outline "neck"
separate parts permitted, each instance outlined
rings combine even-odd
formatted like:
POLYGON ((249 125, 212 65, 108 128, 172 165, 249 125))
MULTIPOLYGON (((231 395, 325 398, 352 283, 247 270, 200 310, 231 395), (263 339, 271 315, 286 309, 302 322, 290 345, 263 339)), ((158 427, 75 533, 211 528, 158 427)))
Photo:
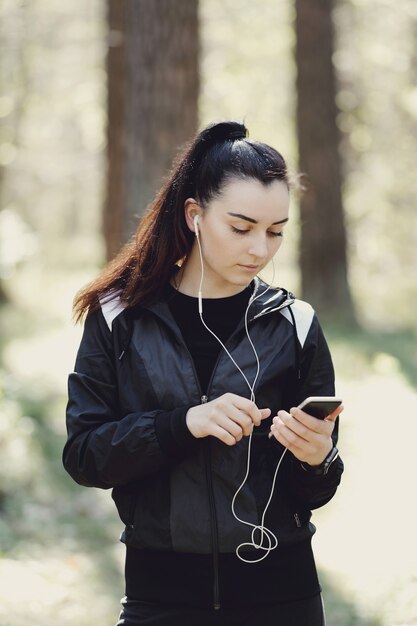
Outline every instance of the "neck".
MULTIPOLYGON (((179 292, 192 297, 198 297, 201 275, 201 266, 199 257, 194 248, 187 260, 173 277, 172 284, 179 292)), ((219 298, 233 296, 243 291, 249 285, 236 285, 214 278, 205 267, 204 279, 201 289, 203 298, 219 298)))

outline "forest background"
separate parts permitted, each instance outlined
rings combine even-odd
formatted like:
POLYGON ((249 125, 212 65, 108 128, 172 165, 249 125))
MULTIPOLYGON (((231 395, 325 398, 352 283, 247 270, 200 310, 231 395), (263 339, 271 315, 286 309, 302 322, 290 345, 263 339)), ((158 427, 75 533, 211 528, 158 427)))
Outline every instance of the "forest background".
MULTIPOLYGON (((65 474, 59 461, 65 437, 66 374, 72 369, 82 328, 71 323, 71 301, 76 291, 96 275, 107 254, 101 226, 106 193, 107 49, 109 42, 106 3, 98 0, 74 4, 53 0, 1 1, 0 10, 0 278, 1 282, 0 439, 0 626, 53 625, 58 614, 61 625, 114 624, 123 590, 123 547, 117 540, 121 527, 107 492, 78 488, 65 474)), ((340 444, 347 469, 342 486, 332 504, 313 515, 318 528, 314 542, 325 594, 329 624, 340 626, 417 626, 417 551, 414 531, 416 504, 412 479, 415 469, 417 359, 415 315, 417 288, 417 221, 415 217, 417 178, 415 173, 417 102, 417 4, 411 0, 338 0, 332 13, 336 37, 332 61, 337 77, 336 106, 344 180, 342 192, 347 238, 349 284, 357 323, 342 324, 343 312, 324 323, 338 374, 338 392, 345 401, 340 444)), ((217 119, 244 119, 252 137, 276 146, 286 157, 293 171, 298 169, 296 66, 294 58, 296 12, 292 0, 199 0, 200 45, 198 127, 217 119)), ((302 284, 297 255, 300 238, 299 198, 292 201, 292 224, 278 260, 278 282, 299 294, 302 284)))

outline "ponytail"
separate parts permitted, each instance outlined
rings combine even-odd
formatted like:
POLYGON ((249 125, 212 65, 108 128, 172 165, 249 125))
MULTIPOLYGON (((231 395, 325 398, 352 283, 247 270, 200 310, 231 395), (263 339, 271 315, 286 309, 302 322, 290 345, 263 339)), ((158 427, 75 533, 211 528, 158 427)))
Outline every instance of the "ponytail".
POLYGON ((224 184, 232 178, 254 178, 267 185, 274 180, 284 181, 288 186, 288 175, 284 159, 275 149, 265 144, 247 140, 248 132, 244 124, 234 121, 229 121, 212 124, 203 129, 175 160, 169 176, 140 222, 132 240, 124 246, 114 260, 105 267, 101 275, 79 292, 74 299, 74 312, 77 321, 100 306, 99 300, 117 289, 122 302, 128 307, 148 304, 157 300, 174 272, 176 264, 185 261, 193 245, 193 234, 186 225, 184 211, 185 200, 190 197, 197 199, 203 206, 220 193, 224 184))

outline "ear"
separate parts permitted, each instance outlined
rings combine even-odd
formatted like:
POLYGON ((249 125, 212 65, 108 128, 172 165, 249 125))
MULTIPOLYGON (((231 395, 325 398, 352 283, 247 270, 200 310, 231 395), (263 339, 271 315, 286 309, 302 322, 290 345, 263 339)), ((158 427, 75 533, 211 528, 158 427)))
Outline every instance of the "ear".
POLYGON ((197 215, 200 216, 202 215, 202 210, 200 206, 194 198, 187 198, 184 204, 184 208, 185 220, 188 227, 192 232, 195 232, 195 225, 194 220, 197 215))

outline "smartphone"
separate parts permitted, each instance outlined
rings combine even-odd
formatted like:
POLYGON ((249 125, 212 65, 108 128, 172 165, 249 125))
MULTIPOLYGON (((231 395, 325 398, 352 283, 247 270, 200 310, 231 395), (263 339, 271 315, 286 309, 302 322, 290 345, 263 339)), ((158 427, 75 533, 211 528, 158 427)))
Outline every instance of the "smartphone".
MULTIPOLYGON (((331 396, 313 396, 305 399, 298 407, 308 414, 319 419, 323 419, 333 412, 336 408, 342 404, 342 399, 331 396)), ((269 432, 267 437, 272 438, 273 434, 269 432)))
POLYGON ((323 419, 333 412, 336 408, 342 404, 342 399, 330 396, 313 396, 305 399, 298 407, 306 413, 319 419, 323 419))

